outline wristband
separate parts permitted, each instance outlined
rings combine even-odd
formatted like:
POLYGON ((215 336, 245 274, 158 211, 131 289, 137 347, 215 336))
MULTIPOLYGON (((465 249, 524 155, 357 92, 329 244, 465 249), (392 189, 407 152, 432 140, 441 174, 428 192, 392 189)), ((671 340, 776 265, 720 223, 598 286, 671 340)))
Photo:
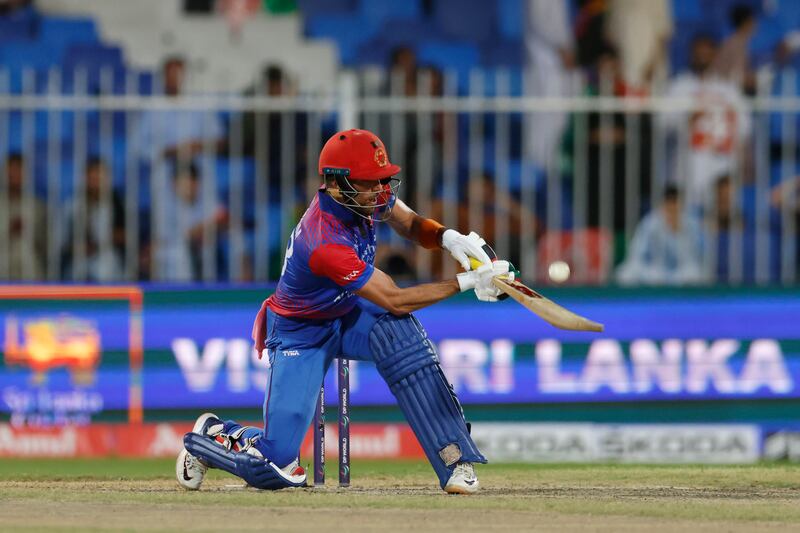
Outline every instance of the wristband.
POLYGON ((422 218, 419 223, 418 238, 420 245, 427 249, 432 249, 441 248, 441 243, 442 235, 446 229, 442 224, 432 219, 426 218, 422 218))

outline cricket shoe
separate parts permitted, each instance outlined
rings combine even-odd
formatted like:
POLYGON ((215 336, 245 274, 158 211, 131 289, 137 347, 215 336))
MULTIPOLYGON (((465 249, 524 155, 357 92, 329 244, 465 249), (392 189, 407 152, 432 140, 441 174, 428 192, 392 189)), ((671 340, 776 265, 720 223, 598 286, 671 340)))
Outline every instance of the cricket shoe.
POLYGON ((298 458, 288 465, 280 469, 285 473, 290 476, 296 477, 305 476, 305 469, 299 465, 299 458, 298 458))
POLYGON ((479 491, 480 485, 478 479, 475 474, 472 463, 467 462, 463 462, 457 464, 453 472, 444 488, 445 492, 452 494, 462 494, 467 495, 474 494, 479 491))
MULTIPOLYGON (((178 455, 176 463, 176 477, 179 485, 186 490, 198 490, 208 470, 208 466, 199 459, 191 454, 184 448, 178 455)), ((192 430, 194 433, 214 438, 223 431, 223 423, 212 413, 203 413, 196 421, 192 430)))

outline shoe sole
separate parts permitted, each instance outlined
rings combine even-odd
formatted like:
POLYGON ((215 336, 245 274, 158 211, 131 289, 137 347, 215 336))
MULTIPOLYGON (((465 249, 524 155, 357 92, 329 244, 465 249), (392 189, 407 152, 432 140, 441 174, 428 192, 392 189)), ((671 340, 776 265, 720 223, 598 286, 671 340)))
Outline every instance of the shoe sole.
POLYGON ((445 492, 449 494, 468 495, 472 495, 476 494, 479 490, 479 486, 468 488, 456 485, 446 486, 444 489, 445 492))

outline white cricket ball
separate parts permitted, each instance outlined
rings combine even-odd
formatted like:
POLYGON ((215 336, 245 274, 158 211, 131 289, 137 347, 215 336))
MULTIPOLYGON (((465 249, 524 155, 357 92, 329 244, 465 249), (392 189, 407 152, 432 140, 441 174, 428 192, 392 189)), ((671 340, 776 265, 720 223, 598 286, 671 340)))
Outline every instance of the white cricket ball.
POLYGON ((562 261, 555 261, 549 265, 548 272, 550 278, 553 282, 558 283, 563 283, 569 278, 570 274, 570 267, 566 262, 562 261))

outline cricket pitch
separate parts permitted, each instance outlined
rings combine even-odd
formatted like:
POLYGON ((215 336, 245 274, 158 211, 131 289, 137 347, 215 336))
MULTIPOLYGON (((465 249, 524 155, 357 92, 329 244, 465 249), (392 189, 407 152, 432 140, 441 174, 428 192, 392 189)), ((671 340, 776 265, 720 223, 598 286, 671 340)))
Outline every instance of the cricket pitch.
POLYGON ((507 531, 513 529, 528 531, 635 531, 739 531, 800 529, 800 466, 786 464, 742 466, 535 465, 485 465, 477 470, 483 489, 479 496, 449 496, 440 491, 427 464, 416 462, 354 461, 352 487, 339 490, 333 471, 326 487, 266 492, 243 487, 235 477, 212 470, 200 492, 186 492, 178 488, 173 477, 174 462, 165 460, 110 460, 0 460, 0 530, 93 531, 217 531, 221 529, 287 531, 507 531))

